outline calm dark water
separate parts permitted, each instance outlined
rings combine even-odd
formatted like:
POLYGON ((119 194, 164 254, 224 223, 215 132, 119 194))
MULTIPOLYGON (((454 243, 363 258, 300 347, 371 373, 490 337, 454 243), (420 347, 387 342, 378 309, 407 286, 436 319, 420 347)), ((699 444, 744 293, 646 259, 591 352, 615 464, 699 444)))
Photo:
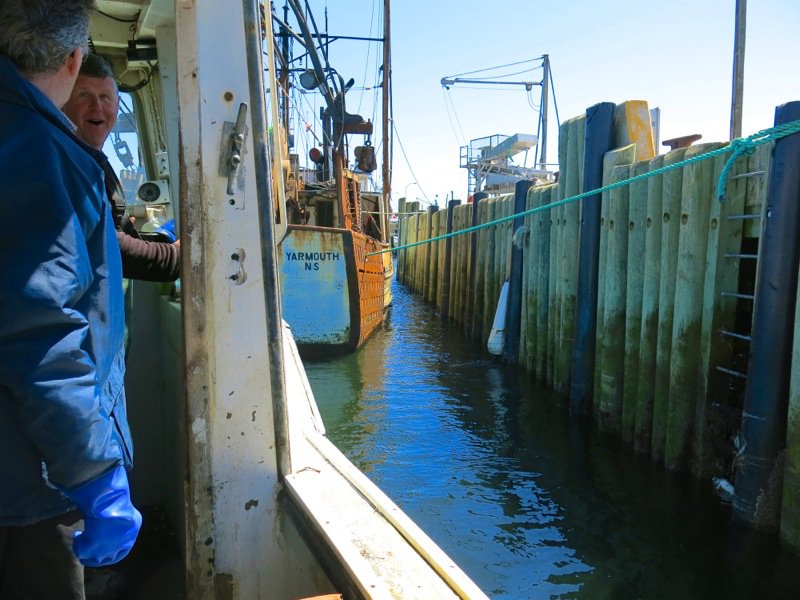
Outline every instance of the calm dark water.
POLYGON ((800 558, 782 551, 774 538, 755 535, 731 521, 729 507, 713 495, 708 484, 671 474, 634 455, 611 438, 597 434, 589 424, 571 422, 560 398, 536 385, 524 371, 497 363, 455 327, 443 324, 432 308, 397 285, 389 319, 356 355, 305 363, 330 439, 436 541, 490 597, 507 599, 548 598, 630 599, 800 599, 800 558))

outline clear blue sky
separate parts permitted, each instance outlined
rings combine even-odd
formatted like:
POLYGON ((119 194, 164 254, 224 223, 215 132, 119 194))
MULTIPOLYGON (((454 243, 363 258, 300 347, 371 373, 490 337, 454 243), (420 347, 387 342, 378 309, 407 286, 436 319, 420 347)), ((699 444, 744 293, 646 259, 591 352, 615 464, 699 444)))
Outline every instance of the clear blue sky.
MULTIPOLYGON (((441 77, 550 55, 560 120, 576 116, 597 102, 642 99, 661 110, 661 139, 700 132, 704 141, 726 141, 729 133, 735 0, 563 0, 546 2, 538 0, 395 0, 391 7, 394 124, 408 160, 394 140, 393 196, 439 198, 440 204, 451 191, 460 199, 466 198, 467 173, 459 167, 459 147, 470 140, 497 133, 536 133, 536 115, 523 88, 456 86, 445 92, 440 83, 441 77)), ((800 98, 800 0, 748 0, 743 136, 772 125, 775 105, 800 98)), ((324 27, 326 6, 330 34, 382 36, 382 0, 309 0, 319 27, 324 27)), ((374 99, 356 88, 374 83, 377 46, 340 42, 331 46, 331 63, 347 79, 353 77, 357 82, 348 96, 348 111, 370 116, 374 99)), ((555 131, 548 141, 548 161, 557 158, 555 131)), ((541 79, 539 71, 510 78, 541 79)), ((534 87, 533 98, 538 105, 538 89, 534 87)), ((556 128, 551 104, 552 130, 556 128)))

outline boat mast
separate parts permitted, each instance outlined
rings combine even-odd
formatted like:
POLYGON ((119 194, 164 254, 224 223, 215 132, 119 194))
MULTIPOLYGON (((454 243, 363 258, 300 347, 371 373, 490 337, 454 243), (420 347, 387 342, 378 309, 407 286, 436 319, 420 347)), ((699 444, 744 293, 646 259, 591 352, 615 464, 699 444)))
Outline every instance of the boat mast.
POLYGON ((542 56, 543 62, 543 75, 540 105, 541 135, 540 145, 541 149, 540 169, 546 170, 547 166, 547 161, 546 157, 547 149, 547 135, 549 92, 550 64, 548 53, 542 56))
POLYGON ((382 135, 383 139, 382 158, 382 172, 383 184, 382 189, 383 201, 381 209, 383 220, 381 224, 381 229, 384 233, 384 237, 388 239, 390 201, 391 197, 391 171, 390 132, 391 68, 390 19, 390 0, 384 0, 384 24, 382 104, 382 135))

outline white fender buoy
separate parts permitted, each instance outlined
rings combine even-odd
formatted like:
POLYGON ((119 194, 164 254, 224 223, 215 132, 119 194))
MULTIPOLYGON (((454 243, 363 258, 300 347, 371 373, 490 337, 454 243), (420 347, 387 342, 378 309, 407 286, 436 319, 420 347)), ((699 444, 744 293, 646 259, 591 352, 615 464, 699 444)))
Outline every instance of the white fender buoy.
POLYGON ((509 281, 507 279, 502 287, 492 327, 487 343, 488 352, 494 355, 499 356, 503 354, 505 342, 505 329, 506 313, 509 285, 509 281))

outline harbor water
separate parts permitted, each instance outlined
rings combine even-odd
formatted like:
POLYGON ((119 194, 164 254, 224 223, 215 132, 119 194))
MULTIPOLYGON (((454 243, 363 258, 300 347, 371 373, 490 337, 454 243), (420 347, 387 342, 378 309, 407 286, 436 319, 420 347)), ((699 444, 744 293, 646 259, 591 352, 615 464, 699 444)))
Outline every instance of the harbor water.
POLYGON ((616 599, 800 599, 800 558, 782 549, 774 536, 757 534, 732 521, 730 507, 713 492, 711 482, 697 481, 651 464, 615 439, 601 435, 588 423, 570 420, 564 399, 537 385, 525 371, 498 362, 404 287, 395 284, 393 305, 387 321, 356 354, 304 362, 330 439, 440 545, 491 598, 516 599, 561 598, 616 599))

